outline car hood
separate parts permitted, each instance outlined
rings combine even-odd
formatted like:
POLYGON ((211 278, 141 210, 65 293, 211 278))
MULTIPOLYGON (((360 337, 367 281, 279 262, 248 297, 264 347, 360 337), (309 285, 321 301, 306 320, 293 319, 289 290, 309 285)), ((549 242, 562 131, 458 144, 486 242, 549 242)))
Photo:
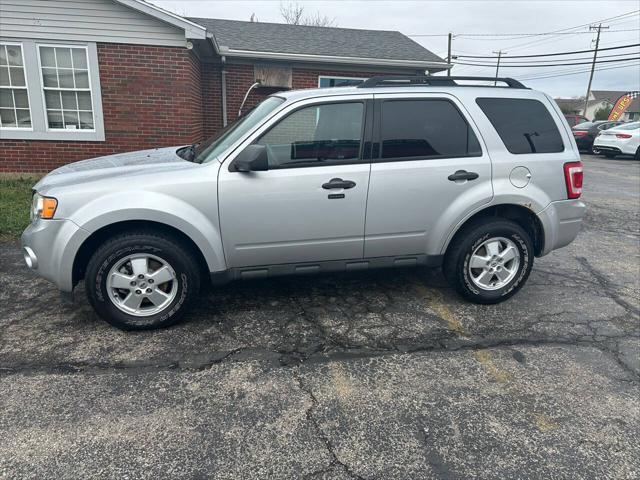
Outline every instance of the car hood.
POLYGON ((37 183, 33 188, 41 192, 45 192, 51 188, 120 177, 131 177, 139 175, 194 168, 200 165, 183 160, 176 152, 181 146, 177 146, 117 154, 85 160, 65 165, 52 171, 37 183))

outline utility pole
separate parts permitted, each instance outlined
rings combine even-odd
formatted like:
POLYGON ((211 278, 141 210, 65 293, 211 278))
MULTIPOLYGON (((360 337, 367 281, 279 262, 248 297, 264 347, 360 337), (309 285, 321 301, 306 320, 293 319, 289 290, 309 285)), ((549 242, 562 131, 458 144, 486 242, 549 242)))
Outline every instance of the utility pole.
POLYGON ((452 44, 453 34, 449 31, 448 38, 448 45, 447 64, 448 62, 449 66, 447 69, 447 75, 450 76, 452 67, 451 65, 452 59, 452 44))
POLYGON ((499 71, 500 62, 502 54, 508 52, 504 52, 502 50, 496 51, 491 52, 498 55, 497 60, 496 71, 495 75, 494 86, 498 85, 497 84, 497 80, 499 71))
POLYGON ((601 23, 597 26, 599 27, 589 26, 589 30, 597 30, 597 34, 595 47, 591 70, 587 89, 583 111, 583 116, 587 117, 586 116, 589 98, 591 90, 592 83, 596 62, 599 45, 600 35, 602 28, 607 29, 610 27, 603 27, 601 23))

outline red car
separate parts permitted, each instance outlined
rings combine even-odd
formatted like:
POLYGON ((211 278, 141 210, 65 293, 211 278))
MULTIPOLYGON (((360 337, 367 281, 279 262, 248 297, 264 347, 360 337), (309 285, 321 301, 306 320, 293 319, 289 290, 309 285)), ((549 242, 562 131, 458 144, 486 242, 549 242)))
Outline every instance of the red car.
POLYGON ((585 117, 581 115, 573 114, 566 114, 564 115, 570 127, 573 127, 581 123, 588 122, 590 121, 585 117))

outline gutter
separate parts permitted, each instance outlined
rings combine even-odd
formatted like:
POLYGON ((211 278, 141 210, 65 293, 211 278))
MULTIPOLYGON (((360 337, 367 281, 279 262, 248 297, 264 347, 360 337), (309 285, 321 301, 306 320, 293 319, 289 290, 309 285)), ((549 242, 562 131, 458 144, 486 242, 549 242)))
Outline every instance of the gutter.
POLYGON ((338 64, 365 65, 371 66, 404 67, 423 69, 435 69, 433 68, 446 69, 453 66, 445 61, 440 62, 413 60, 354 57, 331 56, 323 55, 304 54, 273 52, 264 52, 232 49, 224 46, 218 46, 218 52, 222 55, 229 57, 268 59, 274 60, 301 61, 338 64))

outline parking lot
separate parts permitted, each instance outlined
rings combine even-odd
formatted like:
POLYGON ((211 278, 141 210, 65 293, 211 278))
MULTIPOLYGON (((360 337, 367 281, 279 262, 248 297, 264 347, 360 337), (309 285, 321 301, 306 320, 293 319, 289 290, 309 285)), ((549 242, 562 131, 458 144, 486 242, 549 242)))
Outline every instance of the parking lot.
POLYGON ((574 244, 537 260, 527 286, 508 302, 490 307, 465 303, 448 287, 439 270, 412 269, 234 283, 214 290, 180 326, 160 331, 125 334, 95 317, 79 289, 75 306, 61 303, 56 290, 27 271, 16 242, 0 243, 0 478, 311 478, 315 479, 546 478, 637 478, 640 474, 640 163, 631 159, 608 160, 585 155, 585 199, 589 208, 582 232, 574 244))

